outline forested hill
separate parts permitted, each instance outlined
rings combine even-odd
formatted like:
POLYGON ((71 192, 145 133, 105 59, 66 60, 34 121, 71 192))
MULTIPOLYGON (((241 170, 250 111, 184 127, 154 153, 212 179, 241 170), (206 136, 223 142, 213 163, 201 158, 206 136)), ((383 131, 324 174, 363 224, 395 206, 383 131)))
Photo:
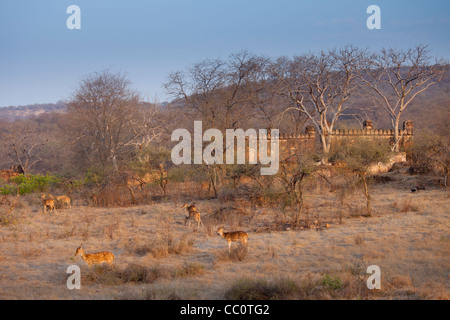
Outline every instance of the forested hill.
MULTIPOLYGON (((402 116, 402 121, 407 120, 412 120, 416 129, 420 130, 424 129, 447 135, 450 127, 450 77, 447 73, 440 83, 431 87, 423 93, 417 96, 406 110, 402 116)), ((56 103, 38 104, 19 106, 0 107, 0 120, 13 122, 12 121, 31 118, 47 113, 63 113, 67 110, 64 102, 60 101, 56 103)), ((365 117, 370 117, 376 128, 380 128, 387 129, 391 128, 391 121, 385 110, 378 108, 376 111, 366 112, 365 117)), ((347 127, 351 128, 358 124, 358 122, 352 121, 345 117, 341 118, 339 128, 347 127)), ((370 102, 362 98, 360 102, 361 106, 370 102)))
POLYGON ((2 120, 11 121, 30 118, 34 116, 38 116, 45 113, 60 112, 66 112, 66 106, 63 102, 59 102, 55 103, 37 104, 28 105, 24 106, 16 106, 0 107, 0 119, 2 120))

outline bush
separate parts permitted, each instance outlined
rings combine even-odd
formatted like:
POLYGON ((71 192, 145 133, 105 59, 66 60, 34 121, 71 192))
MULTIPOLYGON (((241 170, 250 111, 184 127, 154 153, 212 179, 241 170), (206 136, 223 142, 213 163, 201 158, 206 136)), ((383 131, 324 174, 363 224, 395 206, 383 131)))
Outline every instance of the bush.
POLYGON ((59 183, 60 181, 56 176, 48 175, 48 174, 44 176, 39 174, 37 175, 31 175, 29 174, 25 175, 21 174, 17 176, 10 179, 10 181, 15 183, 15 185, 10 185, 8 184, 1 188, 0 189, 0 194, 6 195, 19 193, 21 195, 27 194, 35 192, 44 192, 51 185, 59 183))
POLYGON ((178 277, 186 277, 200 275, 205 273, 204 265, 197 263, 188 263, 178 269, 174 269, 165 267, 157 266, 148 267, 132 263, 123 268, 112 267, 107 265, 97 265, 82 274, 82 283, 87 285, 94 284, 100 284, 110 286, 117 286, 125 284, 147 284, 152 283, 160 279, 172 279, 178 277))
POLYGON ((412 150, 412 166, 410 172, 414 174, 414 172, 423 174, 432 173, 439 175, 443 177, 445 186, 448 186, 448 178, 450 174, 450 146, 448 137, 427 133, 425 132, 416 138, 412 150))
POLYGON ((94 283, 111 286, 116 286, 128 283, 152 283, 161 278, 168 278, 170 276, 166 269, 155 267, 149 268, 136 264, 130 264, 124 269, 116 269, 118 268, 103 265, 95 266, 87 272, 83 273, 82 278, 82 282, 89 285, 94 283))
POLYGON ((5 195, 17 194, 17 187, 13 185, 8 185, 8 184, 0 188, 0 194, 5 195))
POLYGON ((88 186, 89 187, 93 187, 93 186, 101 184, 105 179, 105 174, 100 172, 96 172, 95 170, 89 169, 88 169, 85 175, 84 181, 84 185, 88 186))
POLYGON ((337 290, 342 288, 343 286, 343 284, 340 278, 338 277, 333 277, 327 274, 325 274, 322 279, 321 282, 322 285, 327 288, 333 290, 337 290))
POLYGON ((353 172, 357 177, 363 188, 366 199, 366 206, 367 216, 371 216, 371 197, 370 190, 368 186, 370 181, 368 178, 371 165, 388 162, 391 155, 392 154, 388 146, 377 141, 359 138, 353 141, 344 141, 331 155, 330 160, 335 163, 343 163, 344 167, 343 170, 353 172))
POLYGON ((203 264, 197 263, 187 263, 175 271, 175 275, 178 277, 185 277, 192 276, 201 275, 205 273, 205 267, 203 264))
POLYGON ((17 224, 19 221, 19 217, 17 214, 11 213, 0 212, 0 226, 8 226, 17 224))
POLYGON ((151 254, 155 258, 160 258, 165 257, 171 254, 180 254, 187 253, 191 251, 194 244, 194 240, 189 234, 183 235, 180 239, 176 240, 173 239, 172 235, 168 234, 160 235, 155 239, 149 241, 142 245, 136 246, 134 249, 135 253, 141 255, 151 254))

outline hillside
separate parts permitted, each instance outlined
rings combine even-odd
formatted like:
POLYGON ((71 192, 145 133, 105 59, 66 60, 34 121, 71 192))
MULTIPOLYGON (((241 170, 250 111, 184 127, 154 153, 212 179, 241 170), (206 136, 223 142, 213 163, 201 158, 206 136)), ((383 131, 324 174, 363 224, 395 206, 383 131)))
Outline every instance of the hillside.
POLYGON ((0 107, 0 120, 12 121, 30 118, 31 117, 38 116, 45 113, 49 113, 56 112, 60 113, 66 111, 66 106, 63 102, 59 101, 57 103, 37 104, 28 105, 22 106, 18 106, 0 107))
MULTIPOLYGON (((407 120, 412 120, 416 130, 427 130, 442 134, 448 134, 449 130, 450 108, 450 75, 446 74, 440 83, 431 87, 426 91, 417 97, 405 111, 402 117, 402 121, 407 120)), ((0 107, 0 120, 9 121, 13 121, 35 117, 47 113, 64 113, 67 107, 61 100, 55 103, 37 104, 18 106, 0 107)), ((369 118, 373 121, 376 128, 380 128, 387 129, 391 128, 391 121, 384 109, 377 109, 363 112, 357 110, 349 111, 361 114, 361 118, 369 118)), ((353 116, 347 116, 343 115, 337 127, 338 129, 347 128, 359 128, 361 124, 354 120, 353 116)), ((373 103, 365 97, 355 97, 353 103, 356 108, 363 107, 370 107, 373 103)), ((169 105, 166 101, 162 106, 169 105)))

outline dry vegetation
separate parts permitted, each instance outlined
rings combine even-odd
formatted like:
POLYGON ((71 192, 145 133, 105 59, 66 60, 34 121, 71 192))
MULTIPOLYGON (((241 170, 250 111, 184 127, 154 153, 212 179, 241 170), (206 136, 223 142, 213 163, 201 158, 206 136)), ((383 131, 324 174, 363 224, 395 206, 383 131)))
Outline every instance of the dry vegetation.
POLYGON ((371 217, 364 217, 364 197, 356 193, 340 199, 333 190, 311 189, 305 195, 306 209, 301 218, 304 224, 294 230, 290 224, 290 218, 274 207, 265 206, 253 208, 236 202, 230 203, 213 200, 196 201, 196 206, 202 213, 204 227, 185 227, 186 210, 180 207, 183 203, 170 201, 119 208, 101 208, 88 205, 80 199, 75 199, 72 207, 44 214, 37 194, 23 196, 14 210, 15 221, 0 227, 0 299, 449 299, 449 226, 450 196, 447 190, 431 188, 414 193, 404 186, 418 184, 417 177, 390 173, 373 187, 373 211, 371 217), (108 250, 115 254, 115 266, 99 265, 89 268, 80 257, 74 259, 73 254, 81 242, 87 253, 108 250), (221 225, 227 230, 242 230, 249 233, 249 252, 237 243, 233 244, 229 254, 226 241, 215 233, 221 225), (81 290, 70 290, 66 288, 67 266, 77 264, 82 268, 81 290), (367 266, 380 265, 382 276, 381 290, 369 291, 366 286, 367 266))
POLYGON ((425 45, 405 51, 370 52, 351 46, 289 57, 265 58, 243 51, 232 55, 227 59, 203 60, 181 71, 172 72, 163 87, 174 100, 168 104, 147 103, 122 73, 115 74, 107 70, 95 72, 84 78, 67 102, 67 111, 12 122, 0 121, 0 295, 0 299, 449 299, 449 196, 450 157, 448 141, 448 62, 433 62, 425 45), (315 145, 301 141, 280 151, 280 170, 273 176, 261 175, 259 165, 204 164, 176 165, 170 154, 175 145, 171 133, 180 128, 188 129, 197 120, 202 120, 202 129, 275 128, 294 137, 305 132, 315 132, 315 145), (418 123, 405 122, 408 133, 414 129, 414 143, 395 132, 388 145, 372 139, 372 135, 333 143, 334 129, 360 128, 367 117, 375 121, 375 128, 399 127, 402 120, 412 119, 418 123), (90 268, 75 252, 81 243, 87 254, 108 251, 114 254, 114 265, 95 265, 90 268), (386 162, 396 148, 409 156, 408 163, 397 163, 389 173, 373 176, 369 168, 386 162), (229 251, 227 242, 217 234, 219 226, 228 232, 241 231, 248 233, 248 246, 233 243, 229 251), (369 291, 366 285, 366 268, 376 264, 381 268, 382 290, 369 291), (74 264, 81 266, 81 290, 68 290, 66 268, 74 264), (182 203, 194 203, 199 212, 189 210, 190 220, 182 203), (41 197, 45 192, 58 196, 47 205, 41 197), (393 75, 400 81, 383 86, 393 75), (432 129, 430 133, 418 132, 424 129, 432 129))

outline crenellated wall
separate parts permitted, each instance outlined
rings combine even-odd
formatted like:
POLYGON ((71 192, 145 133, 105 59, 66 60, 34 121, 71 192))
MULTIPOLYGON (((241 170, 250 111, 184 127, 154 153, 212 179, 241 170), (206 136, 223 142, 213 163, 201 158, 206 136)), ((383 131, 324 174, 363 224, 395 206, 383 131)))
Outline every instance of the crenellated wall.
MULTIPOLYGON (((332 145, 339 141, 350 140, 360 138, 377 139, 392 146, 394 143, 394 129, 373 129, 373 121, 367 120, 363 122, 363 129, 354 129, 332 130, 332 145)), ((280 139, 280 154, 283 156, 287 156, 294 153, 299 148, 308 148, 312 149, 316 148, 316 140, 317 136, 315 128, 312 126, 308 126, 303 134, 296 135, 290 134, 280 134, 279 141, 280 139)), ((404 151, 412 142, 414 134, 414 127, 412 121, 408 120, 403 123, 403 128, 399 130, 400 144, 400 150, 404 151)))

